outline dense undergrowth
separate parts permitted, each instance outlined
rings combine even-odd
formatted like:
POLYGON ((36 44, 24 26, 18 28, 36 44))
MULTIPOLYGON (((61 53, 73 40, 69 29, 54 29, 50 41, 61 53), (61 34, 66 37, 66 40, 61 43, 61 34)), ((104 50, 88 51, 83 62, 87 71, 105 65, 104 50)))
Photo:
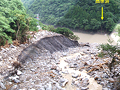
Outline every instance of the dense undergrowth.
POLYGON ((21 1, 22 0, 0 0, 0 46, 3 45, 5 45, 7 41, 7 43, 12 43, 12 40, 18 40, 20 44, 21 43, 22 43, 26 41, 27 39, 27 37, 26 32, 30 30, 36 31, 37 29, 37 23, 36 19, 30 17, 28 16, 30 15, 26 14, 26 10, 23 5, 21 1))

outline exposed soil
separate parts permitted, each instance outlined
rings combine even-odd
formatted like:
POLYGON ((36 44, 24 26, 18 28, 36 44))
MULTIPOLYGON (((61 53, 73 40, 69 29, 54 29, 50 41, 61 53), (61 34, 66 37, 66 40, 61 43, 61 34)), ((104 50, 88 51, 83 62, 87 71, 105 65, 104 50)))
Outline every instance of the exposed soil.
POLYGON ((69 39, 62 35, 55 35, 57 36, 47 37, 41 39, 36 43, 32 44, 23 50, 19 56, 18 55, 18 60, 23 63, 25 63, 26 60, 31 59, 33 60, 34 58, 34 56, 38 55, 38 57, 41 53, 42 51, 42 53, 46 50, 47 50, 51 53, 62 50, 65 50, 69 48, 67 47, 70 47, 75 46, 73 47, 78 46, 79 46, 79 43, 77 41, 73 41, 69 39))

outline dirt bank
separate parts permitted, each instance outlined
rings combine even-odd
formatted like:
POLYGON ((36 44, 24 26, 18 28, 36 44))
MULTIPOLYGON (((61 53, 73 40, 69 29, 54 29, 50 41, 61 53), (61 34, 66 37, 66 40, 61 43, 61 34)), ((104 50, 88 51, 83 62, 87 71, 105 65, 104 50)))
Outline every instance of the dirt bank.
POLYGON ((79 43, 77 41, 73 41, 69 39, 62 35, 55 35, 57 36, 47 37, 41 39, 37 42, 33 44, 32 44, 23 50, 19 56, 18 55, 18 60, 23 63, 27 60, 30 59, 34 60, 32 59, 36 56, 40 56, 41 53, 45 52, 45 50, 49 51, 51 53, 62 50, 65 50, 69 48, 67 47, 70 47, 75 46, 73 47, 78 46, 79 46, 79 43))

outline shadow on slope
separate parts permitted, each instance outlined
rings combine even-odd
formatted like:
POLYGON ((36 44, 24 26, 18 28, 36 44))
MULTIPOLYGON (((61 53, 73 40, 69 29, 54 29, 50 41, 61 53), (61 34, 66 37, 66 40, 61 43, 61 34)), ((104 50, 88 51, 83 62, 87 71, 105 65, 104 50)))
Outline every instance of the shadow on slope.
POLYGON ((65 50, 69 48, 70 47, 80 46, 78 42, 77 41, 73 41, 69 39, 62 35, 56 35, 58 36, 46 37, 44 38, 39 40, 37 43, 33 44, 32 44, 28 47, 24 49, 18 57, 18 61, 22 62, 23 63, 24 63, 28 60, 34 60, 34 57, 38 57, 44 54, 41 53, 46 53, 44 52, 49 51, 51 53, 58 51, 65 50))

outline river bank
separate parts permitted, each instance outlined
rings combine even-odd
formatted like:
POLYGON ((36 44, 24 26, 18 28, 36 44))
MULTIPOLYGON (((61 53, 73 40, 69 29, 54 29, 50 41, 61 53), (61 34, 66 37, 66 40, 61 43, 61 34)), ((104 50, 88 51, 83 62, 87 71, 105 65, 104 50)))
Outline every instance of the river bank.
MULTIPOLYGON (((40 49, 40 53, 38 52, 41 45, 41 44, 35 45, 36 42, 43 38, 43 39, 40 43, 44 46, 44 40, 45 40, 46 45, 49 47, 49 45, 52 46, 52 44, 57 45, 57 43, 62 42, 63 42, 63 48, 65 44, 66 45, 64 40, 59 40, 53 43, 49 43, 53 40, 47 40, 45 37, 57 35, 59 36, 61 34, 58 34, 44 30, 40 31, 33 34, 30 32, 33 37, 30 41, 31 45, 33 43, 33 46, 29 47, 29 44, 21 44, 20 46, 16 46, 12 45, 8 48, 3 48, 0 52, 0 82, 0 89, 3 90, 54 90, 93 90, 94 87, 94 90, 113 90, 114 87, 115 89, 114 81, 115 83, 115 76, 109 70, 107 63, 110 63, 111 59, 110 57, 100 58, 97 56, 100 51, 98 49, 99 44, 97 43, 90 44, 88 43, 81 43, 80 46, 73 47, 69 47, 68 49, 57 51, 50 53, 49 49, 45 46, 41 51, 40 49), (21 62, 21 67, 23 68, 16 68, 15 70, 15 63, 13 67, 13 65, 14 61, 19 63, 22 61, 18 62, 17 60, 19 55, 22 55, 22 58, 26 61, 23 65, 21 62), (34 48, 34 50, 30 51, 32 50, 26 49, 28 46, 30 49, 34 48), (27 61, 24 57, 28 56, 28 60, 27 61), (30 53, 28 54, 26 52, 26 50, 30 53), (22 51, 24 50, 25 52, 22 51)), ((112 69, 116 76, 117 75, 120 74, 120 67, 119 65, 112 69)))

